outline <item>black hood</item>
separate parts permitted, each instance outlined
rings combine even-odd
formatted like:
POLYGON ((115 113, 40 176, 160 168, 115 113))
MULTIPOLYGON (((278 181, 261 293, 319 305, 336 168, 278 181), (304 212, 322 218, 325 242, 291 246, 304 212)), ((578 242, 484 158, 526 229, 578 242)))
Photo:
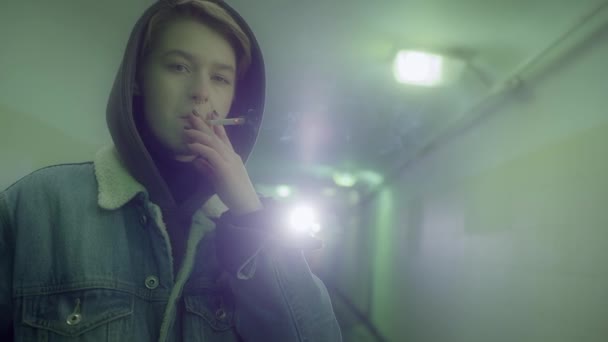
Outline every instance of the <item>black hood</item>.
MULTIPOLYGON (((122 162, 134 178, 146 188, 152 201, 161 207, 166 212, 178 212, 188 216, 201 205, 209 196, 196 193, 183 204, 184 208, 180 208, 172 195, 168 185, 147 148, 138 129, 134 112, 134 96, 133 91, 136 80, 136 64, 142 51, 146 29, 150 18, 161 9, 181 5, 191 1, 163 0, 152 4, 137 21, 132 31, 107 104, 106 117, 109 130, 122 162)), ((237 12, 221 0, 212 0, 227 11, 232 16, 249 38, 251 43, 251 64, 246 74, 237 84, 234 100, 228 117, 246 116, 247 124, 240 126, 226 126, 226 131, 236 151, 245 163, 251 153, 257 137, 262 120, 265 96, 265 76, 263 58, 257 41, 249 26, 237 12)))

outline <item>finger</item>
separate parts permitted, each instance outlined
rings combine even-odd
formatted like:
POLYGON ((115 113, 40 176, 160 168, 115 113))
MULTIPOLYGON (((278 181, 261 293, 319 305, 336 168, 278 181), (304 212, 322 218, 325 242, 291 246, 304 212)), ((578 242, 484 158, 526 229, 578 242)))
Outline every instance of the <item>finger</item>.
POLYGON ((223 143, 224 142, 230 149, 230 150, 234 151, 234 149, 226 132, 224 126, 220 125, 217 125, 213 126, 214 131, 223 143))
POLYGON ((225 156, 229 151, 229 147, 224 144, 220 139, 212 133, 207 133, 194 129, 185 129, 183 134, 187 137, 187 142, 198 143, 208 146, 212 148, 220 154, 225 156))
POLYGON ((190 123, 192 124, 194 128, 203 132, 208 132, 206 133, 212 134, 214 133, 210 126, 199 116, 193 115, 195 114, 190 114, 189 119, 190 123))
POLYGON ((205 158, 211 165, 213 170, 221 170, 223 167, 224 160, 220 154, 217 151, 210 147, 199 143, 190 143, 186 145, 195 153, 199 156, 205 158))

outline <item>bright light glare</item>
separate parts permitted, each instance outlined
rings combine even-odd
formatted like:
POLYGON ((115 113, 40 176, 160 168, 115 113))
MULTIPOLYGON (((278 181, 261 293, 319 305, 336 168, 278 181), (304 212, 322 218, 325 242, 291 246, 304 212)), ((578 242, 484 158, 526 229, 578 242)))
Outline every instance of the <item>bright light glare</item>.
POLYGON ((311 232, 309 231, 314 230, 315 225, 319 225, 317 221, 315 210, 310 207, 305 205, 301 205, 293 209, 290 216, 289 221, 291 230, 298 233, 311 232))
POLYGON ((291 195, 292 191, 292 190, 289 186, 285 185, 279 185, 276 189, 277 195, 280 197, 287 197, 291 195))
POLYGON ((321 229, 321 225, 318 223, 314 223, 311 228, 313 234, 315 234, 319 233, 321 229))
POLYGON ((442 74, 443 58, 439 55, 431 54, 418 51, 408 51, 404 50, 398 52, 394 62, 393 68, 395 77, 398 82, 423 86, 433 86, 441 83, 442 74))

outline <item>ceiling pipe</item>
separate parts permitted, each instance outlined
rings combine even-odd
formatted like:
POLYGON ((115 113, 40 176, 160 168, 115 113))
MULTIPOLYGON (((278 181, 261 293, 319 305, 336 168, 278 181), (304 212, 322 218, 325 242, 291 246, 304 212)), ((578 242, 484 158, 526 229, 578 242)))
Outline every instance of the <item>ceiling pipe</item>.
MULTIPOLYGON (((438 134, 434 135, 424 143, 413 153, 413 157, 408 159, 387 176, 385 184, 392 182, 413 162, 427 153, 434 148, 449 140, 454 134, 468 128, 491 112, 484 109, 501 95, 515 90, 522 85, 524 79, 531 79, 535 74, 539 75, 544 70, 548 68, 562 56, 579 46, 600 29, 607 23, 599 15, 608 8, 608 1, 605 1, 575 22, 573 26, 555 39, 549 44, 527 59, 500 81, 495 83, 483 97, 462 113, 454 120, 445 125, 440 129, 438 134), (572 35, 585 29, 583 33, 572 39, 572 35), (599 17, 600 22, 593 21, 599 17), (568 44, 569 39, 573 40, 568 44), (551 53, 555 53, 552 58, 551 53)), ((362 197, 358 205, 362 205, 375 196, 379 189, 374 189, 362 197)))

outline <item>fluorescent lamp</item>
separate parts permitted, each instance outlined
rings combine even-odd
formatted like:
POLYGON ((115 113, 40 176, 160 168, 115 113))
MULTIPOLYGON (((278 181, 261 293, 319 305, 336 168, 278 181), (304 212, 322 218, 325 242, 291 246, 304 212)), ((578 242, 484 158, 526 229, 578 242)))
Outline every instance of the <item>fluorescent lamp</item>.
POLYGON ((397 81, 401 83, 423 86, 434 86, 440 84, 442 80, 443 60, 442 56, 419 51, 403 50, 398 52, 395 58, 393 67, 394 75, 397 81))
POLYGON ((276 192, 279 197, 284 197, 282 198, 288 197, 292 194, 292 190, 289 186, 285 185, 280 185, 276 187, 276 192))
POLYGON ((338 186, 345 187, 351 187, 355 185, 357 181, 356 177, 353 175, 349 173, 345 172, 334 172, 332 176, 332 177, 334 181, 338 186))

